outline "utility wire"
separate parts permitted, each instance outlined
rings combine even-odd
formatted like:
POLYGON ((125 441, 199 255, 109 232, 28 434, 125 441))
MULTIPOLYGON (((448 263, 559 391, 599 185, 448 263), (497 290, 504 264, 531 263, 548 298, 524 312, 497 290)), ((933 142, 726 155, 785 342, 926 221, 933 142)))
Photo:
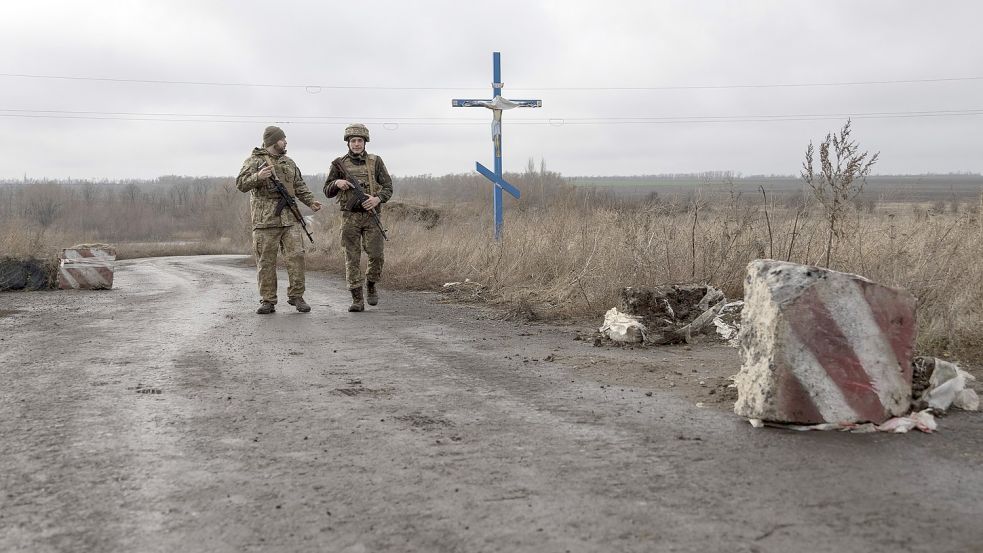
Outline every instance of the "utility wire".
POLYGON ((319 115, 282 115, 260 114, 226 114, 204 113, 185 113, 165 112, 161 113, 139 112, 115 112, 93 111, 59 110, 13 109, 0 109, 1 112, 51 114, 90 115, 134 116, 147 117, 210 117, 233 118, 273 119, 322 119, 345 120, 382 120, 405 119, 413 120, 418 119, 431 120, 435 119, 458 120, 475 120, 486 121, 487 119, 474 117, 468 118, 445 116, 407 116, 391 117, 369 116, 341 116, 319 115))
MULTIPOLYGON (((218 87, 240 87, 294 89, 303 89, 310 93, 318 93, 324 90, 367 90, 422 91, 486 90, 487 86, 483 87, 465 86, 394 86, 386 85, 333 85, 287 84, 231 82, 140 79, 81 76, 28 74, 15 73, 0 73, 0 77, 15 78, 148 84, 211 86, 218 87)), ((638 86, 541 86, 509 87, 513 90, 532 91, 658 91, 681 90, 741 89, 828 87, 937 83, 979 81, 983 80, 983 76, 956 77, 830 82, 780 83, 746 84, 696 85, 638 86)))
MULTIPOLYGON (((27 118, 191 122, 224 123, 251 123, 272 121, 287 124, 336 124, 341 121, 362 120, 408 125, 445 126, 478 125, 487 124, 487 118, 471 117, 419 116, 349 116, 245 114, 116 112, 56 110, 0 109, 0 117, 27 118)), ((573 125, 603 125, 720 122, 752 122, 826 120, 848 117, 857 118, 895 118, 969 116, 983 115, 983 109, 968 109, 884 112, 861 112, 761 115, 673 116, 637 116, 512 118, 509 123, 526 125, 545 124, 554 126, 573 125)))
MULTIPOLYGON (((410 116, 382 117, 326 116, 293 116, 193 114, 171 113, 167 114, 118 112, 39 110, 14 110, 0 109, 0 117, 38 119, 145 121, 195 123, 244 123, 251 124, 272 122, 280 124, 319 125, 334 125, 343 120, 372 120, 386 126, 464 126, 487 125, 487 119, 410 116)), ((512 118, 509 124, 562 126, 569 125, 624 125, 702 123, 733 123, 837 120, 846 117, 858 119, 878 119, 983 116, 983 109, 952 110, 807 114, 709 116, 628 117, 512 118)))

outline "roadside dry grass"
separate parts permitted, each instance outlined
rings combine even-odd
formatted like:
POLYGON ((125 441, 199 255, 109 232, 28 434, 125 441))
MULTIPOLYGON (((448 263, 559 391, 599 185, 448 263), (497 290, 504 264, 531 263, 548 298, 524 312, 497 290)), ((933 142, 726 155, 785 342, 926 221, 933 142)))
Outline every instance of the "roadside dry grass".
MULTIPOLYGON (((492 304, 517 317, 551 320, 584 319, 599 322, 604 312, 618 303, 618 292, 626 286, 650 286, 669 283, 704 282, 721 288, 731 298, 741 297, 746 263, 757 258, 774 258, 815 265, 825 258, 826 228, 821 211, 790 192, 777 199, 764 195, 746 195, 720 184, 670 199, 653 195, 643 199, 574 188, 553 172, 529 172, 509 178, 531 194, 521 203, 507 201, 504 239, 495 242, 485 183, 476 176, 420 177, 401 181, 397 200, 387 205, 383 220, 392 237, 386 248, 385 288, 444 290, 454 299, 492 304), (468 284, 445 289, 444 283, 468 280, 468 284)), ((120 258, 250 252, 247 197, 231 188, 227 178, 204 184, 173 178, 174 183, 139 186, 28 185, 0 190, 0 257, 55 257, 60 249, 79 243, 107 242, 117 245, 120 258)), ((910 290, 918 299, 919 349, 926 354, 983 362, 983 200, 967 202, 953 198, 950 203, 859 203, 848 210, 842 234, 835 237, 830 267, 910 290)), ((309 268, 344 273, 343 258, 339 242, 340 216, 332 205, 314 217, 315 244, 307 260, 309 268)))
MULTIPOLYGON (((628 205, 572 195, 554 203, 550 209, 512 209, 507 212, 506 231, 500 243, 493 240, 491 217, 477 205, 427 206, 402 205, 384 215, 391 238, 386 251, 385 287, 439 290, 445 283, 469 280, 475 284, 453 287, 455 298, 496 304, 514 315, 534 319, 601 318, 605 310, 617 305, 619 291, 625 287, 702 281, 721 288, 731 298, 741 298, 746 264, 753 259, 768 257, 815 265, 824 257, 826 236, 823 217, 819 209, 742 201, 734 197, 694 197, 682 203, 656 202, 628 205)), ((919 348, 924 353, 978 362, 983 360, 983 230, 977 208, 968 205, 958 212, 938 212, 921 205, 902 205, 871 213, 854 210, 843 234, 836 239, 831 268, 857 273, 879 282, 908 289, 918 298, 919 348)), ((340 217, 330 215, 318 237, 319 248, 310 255, 309 267, 339 272, 344 270, 339 240, 340 217)))
POLYGON ((148 257, 219 254, 250 254, 250 248, 240 241, 237 243, 227 238, 204 239, 196 238, 155 242, 119 242, 102 238, 97 234, 86 237, 69 232, 57 231, 39 232, 23 225, 7 224, 0 226, 0 256, 21 259, 55 259, 60 255, 62 249, 80 244, 110 243, 117 249, 117 259, 127 259, 148 257))

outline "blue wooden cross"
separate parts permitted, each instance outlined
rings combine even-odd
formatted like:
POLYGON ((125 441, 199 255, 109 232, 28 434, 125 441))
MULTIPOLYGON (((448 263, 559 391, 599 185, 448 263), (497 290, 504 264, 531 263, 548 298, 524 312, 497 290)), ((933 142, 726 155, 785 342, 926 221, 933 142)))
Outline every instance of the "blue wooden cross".
POLYGON ((502 150, 501 131, 502 110, 518 107, 530 107, 534 108, 542 106, 542 100, 508 100, 501 96, 501 90, 504 86, 501 81, 500 52, 493 52, 493 96, 492 100, 468 99, 452 99, 452 107, 483 107, 493 110, 492 131, 492 137, 494 149, 494 173, 477 161, 475 170, 494 183, 495 239, 500 240, 503 223, 503 189, 518 199, 521 192, 502 178, 502 150))

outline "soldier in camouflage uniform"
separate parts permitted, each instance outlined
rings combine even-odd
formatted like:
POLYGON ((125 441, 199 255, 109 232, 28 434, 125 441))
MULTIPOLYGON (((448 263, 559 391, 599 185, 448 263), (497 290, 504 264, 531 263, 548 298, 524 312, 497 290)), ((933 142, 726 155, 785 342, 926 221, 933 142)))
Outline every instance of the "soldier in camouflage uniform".
POLYGON ((321 210, 322 205, 309 190, 302 177, 299 169, 292 159, 286 156, 287 141, 283 130, 275 126, 265 128, 263 136, 263 147, 254 148, 250 157, 245 160, 236 181, 239 191, 250 193, 251 222, 253 229, 253 244, 261 303, 257 311, 258 315, 274 313, 277 300, 277 284, 276 263, 278 250, 283 250, 288 276, 288 303, 295 306, 298 311, 305 313, 312 310, 303 297, 305 290, 305 252, 300 226, 289 209, 283 209, 279 215, 275 214, 276 207, 280 199, 270 177, 275 176, 291 194, 315 211, 321 210))
POLYGON ((365 152, 365 145, 369 140, 369 131, 364 125, 356 123, 345 128, 344 139, 349 148, 349 152, 338 160, 352 178, 362 183, 369 198, 359 206, 349 206, 352 195, 351 185, 333 164, 324 186, 324 192, 327 198, 337 197, 342 213, 341 241, 346 254, 346 279, 354 301, 348 311, 357 312, 363 311, 365 302, 372 306, 378 303, 377 283, 381 280, 384 258, 382 233, 371 218, 370 210, 381 216, 381 207, 393 194, 392 180, 381 157, 365 152), (366 289, 363 296, 363 275, 360 262, 362 249, 368 255, 368 266, 364 277, 366 289))

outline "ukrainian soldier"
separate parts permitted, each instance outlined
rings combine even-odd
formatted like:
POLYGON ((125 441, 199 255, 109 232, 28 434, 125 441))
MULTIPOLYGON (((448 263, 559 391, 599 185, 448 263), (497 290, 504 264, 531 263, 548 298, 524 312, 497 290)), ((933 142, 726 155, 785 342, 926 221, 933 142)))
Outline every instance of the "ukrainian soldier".
POLYGON ((393 193, 392 180, 381 157, 367 153, 365 147, 369 139, 369 130, 363 124, 351 124, 345 130, 344 139, 348 146, 348 153, 333 163, 324 186, 324 193, 329 198, 336 197, 342 212, 341 242, 345 251, 346 263, 346 279, 353 301, 348 311, 357 312, 363 311, 365 302, 373 307, 378 303, 377 283, 381 280, 384 260, 384 238, 381 230, 373 218, 373 214, 381 216, 382 205, 390 199, 393 193), (352 185, 347 178, 360 182, 369 198, 359 205, 354 205, 352 185), (361 254, 363 249, 368 258, 367 272, 363 275, 361 268, 361 254), (337 168, 338 163, 345 169, 344 173, 337 168), (365 285, 365 290, 363 295, 363 280, 365 285))
POLYGON ((284 131, 277 126, 269 126, 263 132, 263 145, 253 149, 251 156, 245 160, 236 181, 239 191, 250 193, 250 202, 253 243, 261 305, 257 310, 258 315, 274 313, 277 300, 277 280, 276 267, 278 250, 283 250, 288 276, 288 303, 304 314, 312 310, 303 297, 305 290, 305 250, 299 225, 290 209, 284 209, 277 215, 276 209, 281 197, 273 183, 274 178, 282 182, 288 193, 308 206, 314 211, 320 210, 322 206, 314 197, 303 180, 299 169, 292 159, 286 156, 287 142, 284 131))

